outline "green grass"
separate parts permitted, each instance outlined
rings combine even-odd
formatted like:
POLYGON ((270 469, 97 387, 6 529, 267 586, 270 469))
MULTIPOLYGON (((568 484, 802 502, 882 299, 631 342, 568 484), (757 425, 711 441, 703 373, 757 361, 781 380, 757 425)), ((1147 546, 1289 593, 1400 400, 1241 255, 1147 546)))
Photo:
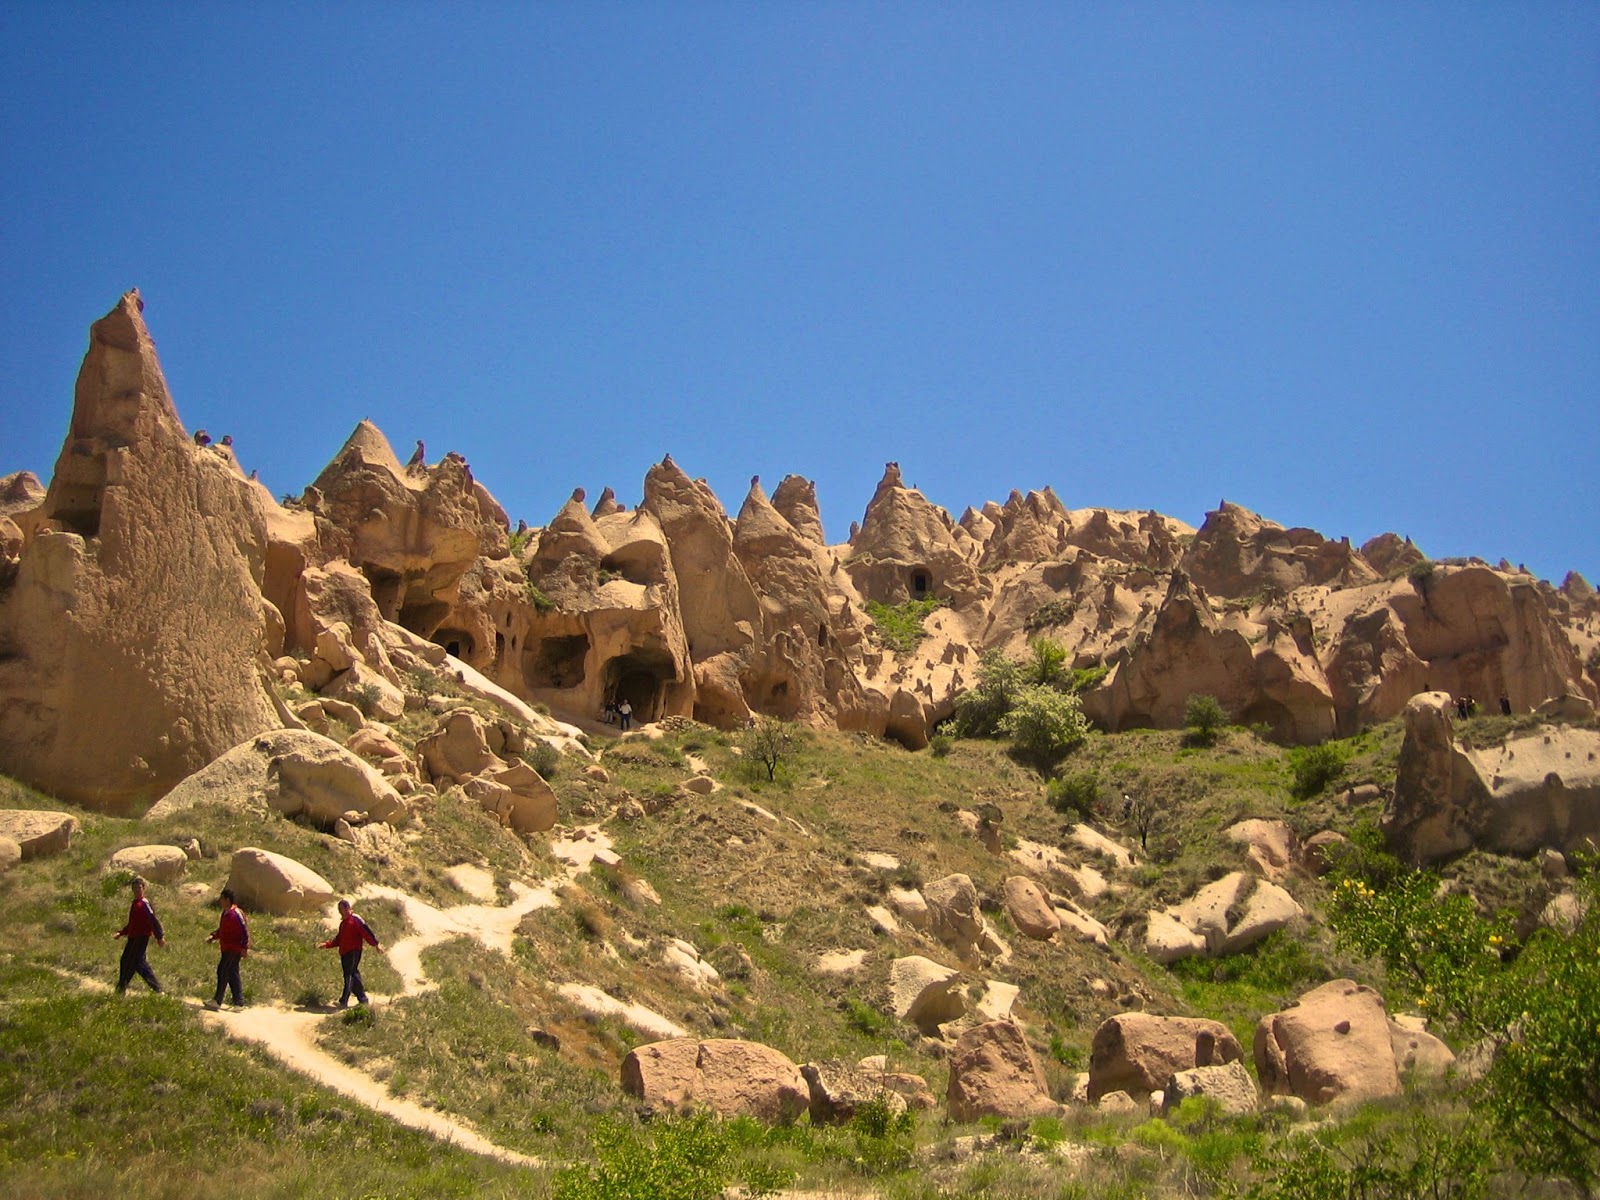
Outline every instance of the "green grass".
POLYGON ((875 637, 878 643, 900 655, 910 654, 928 634, 922 622, 930 615, 946 604, 945 600, 934 596, 919 600, 910 600, 898 605, 889 605, 876 601, 867 601, 865 609, 875 628, 875 637))

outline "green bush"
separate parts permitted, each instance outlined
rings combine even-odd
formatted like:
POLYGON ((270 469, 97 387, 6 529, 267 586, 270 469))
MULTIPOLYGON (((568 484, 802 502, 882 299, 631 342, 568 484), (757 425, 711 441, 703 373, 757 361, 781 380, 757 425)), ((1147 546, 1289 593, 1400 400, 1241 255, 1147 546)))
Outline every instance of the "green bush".
POLYGON ((1101 784, 1098 774, 1092 770, 1075 773, 1049 781, 1047 785, 1047 801, 1057 812, 1074 817, 1080 821, 1089 821, 1094 817, 1101 793, 1101 784))
POLYGON ((893 606, 870 600, 864 606, 875 627, 875 637, 878 643, 900 655, 911 653, 927 635, 923 620, 946 603, 942 598, 929 597, 921 600, 912 600, 893 606))
POLYGON ((1185 710, 1186 739, 1190 745, 1209 746, 1214 745, 1220 732, 1229 722, 1229 714, 1215 696, 1207 694, 1191 694, 1187 699, 1185 710))
POLYGON ((546 614, 554 610, 555 604, 537 585, 530 580, 525 587, 526 597, 534 609, 541 615, 546 614))
POLYGON ((1334 1127, 1292 1137, 1252 1156, 1255 1172, 1265 1178, 1239 1194, 1242 1200, 1481 1200, 1492 1194, 1492 1154, 1489 1142, 1471 1122, 1452 1127, 1415 1113, 1397 1127, 1362 1134, 1359 1122, 1344 1130, 1334 1127))
POLYGON ((951 727, 960 737, 994 737, 1000 732, 1000 722, 1011 710, 1024 683, 1022 665, 996 649, 984 653, 980 660, 977 685, 956 698, 951 727))
POLYGON ((1335 742, 1326 742, 1319 745, 1297 748, 1290 753, 1289 758, 1293 780, 1290 793, 1297 799, 1307 800, 1321 793, 1339 778, 1347 760, 1346 749, 1335 742))
POLYGON ((1076 601, 1069 598, 1063 598, 1047 602, 1031 613, 1024 621, 1024 630, 1032 634, 1039 630, 1068 624, 1074 617, 1077 606, 1076 601))
POLYGON ((1044 637, 1039 637, 1032 640, 1029 644, 1032 657, 1030 667, 1030 682, 1040 685, 1058 687, 1065 682, 1067 651, 1060 643, 1044 637))
MULTIPOLYGON (((733 1176, 731 1160, 733 1147, 728 1128, 712 1115, 701 1113, 691 1117, 658 1119, 643 1130, 612 1121, 599 1123, 593 1137, 600 1159, 598 1165, 566 1168, 554 1176, 554 1200, 720 1200, 733 1176)), ((772 1180, 768 1172, 760 1173, 765 1177, 753 1188, 747 1178, 745 1195, 768 1196, 785 1181, 772 1180)))
POLYGON ((954 739, 950 734, 939 733, 930 738, 929 747, 931 753, 934 757, 941 758, 946 757, 954 747, 954 739))
POLYGON ((530 736, 520 757, 543 778, 548 781, 554 777, 560 766, 562 758, 562 753, 544 739, 530 736))
POLYGON ((1088 726, 1077 698, 1040 685, 1026 685, 1018 691, 1014 707, 999 720, 999 731, 1012 740, 1014 752, 1021 758, 1046 772, 1088 740, 1088 726))

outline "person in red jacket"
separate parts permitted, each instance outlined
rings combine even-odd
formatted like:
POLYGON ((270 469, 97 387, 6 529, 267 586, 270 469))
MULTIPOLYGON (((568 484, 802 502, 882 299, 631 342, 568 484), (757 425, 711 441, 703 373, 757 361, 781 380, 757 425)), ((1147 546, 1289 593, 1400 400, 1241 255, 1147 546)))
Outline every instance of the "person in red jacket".
POLYGON ((249 952, 249 934, 242 912, 236 907, 234 892, 224 887, 220 897, 222 911, 218 929, 207 938, 208 942, 219 942, 220 954, 216 975, 216 993, 210 1008, 220 1008, 226 987, 231 990, 234 1007, 244 1007, 239 963, 249 952))
POLYGON ((152 935, 159 946, 164 946, 164 932, 161 924, 145 896, 146 881, 136 875, 130 883, 133 897, 126 925, 115 934, 114 938, 126 938, 121 959, 117 989, 118 994, 124 994, 134 974, 138 974, 155 993, 163 991, 147 959, 147 948, 152 935))
POLYGON ((359 971, 364 943, 381 950, 380 944, 370 927, 359 915, 355 914, 349 901, 341 899, 338 904, 340 923, 334 938, 320 944, 320 948, 328 949, 333 948, 339 950, 343 975, 343 990, 339 1003, 339 1008, 346 1008, 353 993, 359 1004, 367 1005, 368 999, 359 971))

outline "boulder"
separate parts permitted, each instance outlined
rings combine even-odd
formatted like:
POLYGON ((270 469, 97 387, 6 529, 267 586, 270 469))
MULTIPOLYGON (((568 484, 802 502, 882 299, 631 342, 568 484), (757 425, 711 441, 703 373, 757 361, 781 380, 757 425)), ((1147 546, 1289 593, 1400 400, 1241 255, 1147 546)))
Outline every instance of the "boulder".
POLYGON ((1025 936, 1039 940, 1049 940, 1061 927, 1062 922, 1053 909, 1045 892, 1033 881, 1021 876, 1007 878, 1002 888, 1007 913, 1016 929, 1025 936))
POLYGON ((151 882, 164 883, 174 882, 184 875, 189 859, 184 850, 178 847, 169 845, 143 845, 124 848, 115 852, 109 859, 108 868, 114 871, 126 871, 142 877, 151 882))
POLYGON ((768 1123, 788 1122, 809 1107, 810 1091, 797 1066, 780 1052, 759 1043, 741 1040, 680 1038, 643 1045, 630 1051, 621 1064, 621 1085, 624 1091, 654 1109, 681 1112, 704 1108, 724 1117, 749 1116, 768 1123))
POLYGON ((1041 1068, 1018 1025, 1009 1021, 993 1021, 973 1027, 962 1034, 950 1056, 947 1104, 951 1119, 960 1122, 973 1121, 985 1116, 1020 1118, 1059 1114, 1063 1108, 1051 1099, 1041 1068))
POLYGON ((435 732, 417 743, 417 750, 430 779, 460 784, 472 776, 505 766, 490 748, 487 724, 472 709, 460 708, 442 715, 435 732))
POLYGON ((1337 847, 1348 844, 1348 838, 1343 834, 1330 830, 1324 830, 1310 836, 1303 845, 1302 860, 1308 872, 1317 877, 1325 875, 1333 866, 1333 856, 1338 853, 1337 847))
POLYGON ((960 972, 941 965, 921 956, 908 956, 891 962, 889 984, 892 1010, 898 1018, 909 1021, 926 1035, 937 1036, 939 1025, 959 1019, 967 1013, 967 1000, 960 983, 960 972))
POLYGON ((1422 1022, 1398 1016, 1391 1018, 1389 1027, 1392 1050, 1397 1068, 1403 1076, 1409 1074, 1422 1079, 1436 1079, 1444 1077, 1456 1062, 1456 1056, 1443 1041, 1427 1032, 1422 1022))
POLYGON ((1281 882, 1295 866, 1299 858, 1300 847, 1298 839, 1286 823, 1280 820, 1247 819, 1236 823, 1223 831, 1227 839, 1247 846, 1247 857, 1260 873, 1274 882, 1281 882))
POLYGON ((404 800, 383 775, 347 749, 314 731, 282 729, 263 733, 231 749, 202 770, 184 780, 146 813, 147 819, 160 820, 202 804, 213 804, 262 813, 273 811, 327 825, 352 810, 368 821, 404 824, 409 811, 404 800))
POLYGON ((336 898, 331 884, 309 868, 288 857, 254 847, 247 847, 234 851, 227 881, 238 903, 246 909, 278 915, 294 915, 321 911, 336 898))
POLYGON ((926 884, 922 890, 929 912, 929 933, 964 959, 978 954, 988 928, 980 909, 978 891, 968 875, 957 873, 926 884))
POLYGON ((81 828, 78 818, 66 813, 37 810, 0 810, 0 836, 16 843, 19 849, 20 859, 25 861, 62 853, 69 849, 72 837, 81 828))
POLYGON ((1214 1101, 1226 1116, 1247 1115, 1258 1110, 1258 1097, 1255 1082, 1241 1059, 1220 1065, 1200 1067, 1173 1073, 1162 1090, 1162 1113, 1167 1113, 1189 1098, 1199 1096, 1214 1101))
POLYGON ((813 1124, 844 1124, 850 1120, 859 1106, 872 1101, 883 1101, 892 1115, 907 1109, 907 1099, 886 1085, 883 1072, 872 1072, 834 1059, 822 1062, 803 1064, 800 1070, 810 1089, 810 1119, 813 1124))
POLYGON ((1261 1018, 1254 1037, 1254 1058, 1263 1089, 1269 1094, 1292 1094, 1312 1104, 1362 1100, 1398 1094, 1401 1089, 1387 1011, 1380 995, 1374 989, 1346 980, 1335 980, 1306 993, 1289 1009, 1261 1018))
POLYGON ((1109 1018, 1097 1029, 1091 1044, 1089 1099, 1096 1100, 1110 1091, 1123 1090, 1134 1096, 1146 1096, 1163 1087, 1173 1074, 1200 1066, 1221 1065, 1242 1059, 1243 1051, 1233 1033, 1221 1022, 1202 1018, 1170 1017, 1139 1013, 1125 1013, 1109 1018))
POLYGON ((1165 964, 1193 954, 1217 956, 1239 952, 1287 926, 1304 912, 1284 889, 1264 879, 1257 880, 1240 872, 1233 872, 1201 888, 1189 900, 1161 912, 1150 912, 1147 922, 1146 951, 1154 959, 1165 964))
POLYGON ((557 821, 557 799, 554 790, 530 765, 519 761, 508 767, 468 779, 463 787, 465 793, 479 802, 480 806, 500 819, 501 823, 519 833, 544 832, 552 828, 557 821))

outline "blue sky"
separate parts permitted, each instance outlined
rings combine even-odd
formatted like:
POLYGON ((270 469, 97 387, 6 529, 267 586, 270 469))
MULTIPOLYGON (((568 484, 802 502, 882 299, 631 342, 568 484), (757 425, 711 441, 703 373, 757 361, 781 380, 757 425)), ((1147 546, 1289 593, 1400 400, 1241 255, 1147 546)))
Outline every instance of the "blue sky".
POLYGON ((413 439, 462 452, 515 518, 544 524, 575 485, 637 503, 644 471, 667 451, 736 512, 750 475, 814 477, 830 537, 843 538, 889 461, 950 511, 1049 483, 1069 505, 1154 508, 1196 524, 1224 496, 1278 521, 1360 541, 1393 528, 1435 555, 1505 556, 1557 581, 1570 568, 1600 581, 1600 5, 1586 4, 621 4, 57 5, 0 1, 0 266, 9 330, 0 365, 0 470, 49 472, 64 434, 88 323, 137 284, 183 420, 234 439, 274 492, 300 491, 366 416, 406 455, 413 439))

